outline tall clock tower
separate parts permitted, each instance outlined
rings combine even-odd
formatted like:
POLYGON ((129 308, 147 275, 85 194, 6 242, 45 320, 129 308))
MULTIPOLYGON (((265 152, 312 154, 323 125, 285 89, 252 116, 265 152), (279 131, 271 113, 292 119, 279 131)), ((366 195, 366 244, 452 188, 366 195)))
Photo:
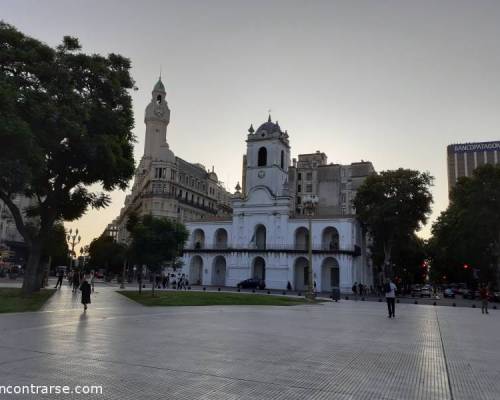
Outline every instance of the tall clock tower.
POLYGON ((161 147, 168 148, 167 139, 166 141, 167 128, 170 118, 170 111, 166 99, 166 92, 160 76, 158 81, 153 88, 151 101, 146 108, 144 121, 146 126, 144 157, 154 159, 159 158, 159 151, 161 147))

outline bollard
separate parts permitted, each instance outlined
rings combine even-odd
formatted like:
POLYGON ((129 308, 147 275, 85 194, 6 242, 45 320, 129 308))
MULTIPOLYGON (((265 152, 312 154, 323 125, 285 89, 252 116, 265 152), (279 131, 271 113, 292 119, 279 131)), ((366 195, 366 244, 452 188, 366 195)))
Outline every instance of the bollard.
POLYGON ((362 296, 361 301, 365 301, 365 298, 363 297, 362 296))
POLYGON ((301 296, 301 292, 298 292, 297 295, 300 296, 301 296))
POLYGON ((452 306, 455 307, 456 307, 456 303, 453 303, 452 306))
POLYGON ((282 295, 286 295, 286 291, 284 291, 283 290, 282 295))
POLYGON ((269 295, 272 293, 268 290, 267 293, 269 295))
POLYGON ((418 301, 416 300, 415 299, 414 304, 418 304, 418 301))
POLYGON ((203 291, 206 291, 206 287, 203 287, 203 291))
POLYGON ((347 296, 345 296, 345 300, 349 300, 349 297, 347 296))
POLYGON ((435 302, 433 302, 433 306, 436 306, 438 304, 435 302))
POLYGON ((472 304, 472 308, 476 308, 476 305, 474 304, 472 304))
POLYGON ((220 288, 217 289, 219 293, 221 290, 221 288, 220 288))

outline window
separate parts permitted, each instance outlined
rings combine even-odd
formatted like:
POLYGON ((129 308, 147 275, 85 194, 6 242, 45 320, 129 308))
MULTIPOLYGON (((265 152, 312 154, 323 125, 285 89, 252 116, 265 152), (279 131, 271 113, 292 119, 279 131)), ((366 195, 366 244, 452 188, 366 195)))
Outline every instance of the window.
POLYGON ((298 173, 298 178, 296 178, 300 181, 302 178, 302 174, 300 173, 298 173))
POLYGON ((301 197, 297 197, 297 204, 301 204, 301 197))
POLYGON ((301 185, 299 184, 297 188, 297 192, 300 193, 301 191, 301 185))
POLYGON ((267 164, 267 150, 265 147, 261 147, 258 152, 258 165, 256 166, 266 166, 267 164))
POLYGON ((281 156, 280 165, 283 170, 284 168, 284 151, 281 151, 281 156))
POLYGON ((157 104, 161 104, 162 103, 162 99, 161 95, 158 95, 156 99, 157 104))
POLYGON ((306 176, 306 180, 311 181, 312 179, 312 172, 307 172, 306 176))
POLYGON ((312 193, 312 184, 307 184, 306 187, 306 192, 310 193, 311 191, 312 193))

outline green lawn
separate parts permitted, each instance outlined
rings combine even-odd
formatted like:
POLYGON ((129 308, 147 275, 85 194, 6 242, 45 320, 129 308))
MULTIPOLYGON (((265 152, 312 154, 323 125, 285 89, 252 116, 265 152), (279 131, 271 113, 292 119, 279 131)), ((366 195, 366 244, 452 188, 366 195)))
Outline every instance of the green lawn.
POLYGON ((157 291, 154 297, 151 295, 151 291, 144 291, 140 295, 138 291, 119 291, 119 293, 137 302, 146 306, 200 306, 223 305, 258 305, 281 306, 288 306, 308 303, 304 298, 292 298, 284 296, 253 294, 246 294, 222 292, 201 292, 195 291, 191 292, 157 291))
POLYGON ((44 289, 28 298, 21 297, 21 288, 0 288, 0 313, 19 312, 34 311, 38 311, 43 305, 52 295, 56 291, 53 289, 44 289))

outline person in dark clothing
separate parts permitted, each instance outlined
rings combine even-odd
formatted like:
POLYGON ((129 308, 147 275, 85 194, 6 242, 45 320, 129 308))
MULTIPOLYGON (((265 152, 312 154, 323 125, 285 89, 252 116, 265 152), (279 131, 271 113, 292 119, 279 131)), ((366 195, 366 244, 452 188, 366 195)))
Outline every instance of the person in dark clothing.
POLYGON ((84 277, 82 282, 80 286, 80 291, 82 292, 81 301, 81 302, 84 306, 84 311, 88 310, 87 309, 87 304, 91 304, 91 286, 87 281, 85 277, 84 277))
POLYGON ((74 271, 73 274, 73 292, 76 293, 80 285, 80 276, 79 271, 74 271))
POLYGON ((58 287, 61 288, 64 276, 64 271, 61 269, 58 270, 57 278, 58 278, 55 288, 57 289, 58 287))
POLYGON ((288 281, 287 286, 287 290, 290 291, 292 290, 292 286, 290 282, 291 281, 288 281))
POLYGON ((396 292, 397 288, 395 284, 393 283, 391 279, 387 279, 385 286, 385 294, 388 310, 388 317, 391 318, 395 318, 395 304, 396 292))
POLYGON ((361 297, 364 293, 363 292, 363 284, 360 282, 358 285, 358 292, 361 297))
POLYGON ((352 291, 355 297, 356 295, 357 297, 357 283, 356 281, 352 287, 352 291))

